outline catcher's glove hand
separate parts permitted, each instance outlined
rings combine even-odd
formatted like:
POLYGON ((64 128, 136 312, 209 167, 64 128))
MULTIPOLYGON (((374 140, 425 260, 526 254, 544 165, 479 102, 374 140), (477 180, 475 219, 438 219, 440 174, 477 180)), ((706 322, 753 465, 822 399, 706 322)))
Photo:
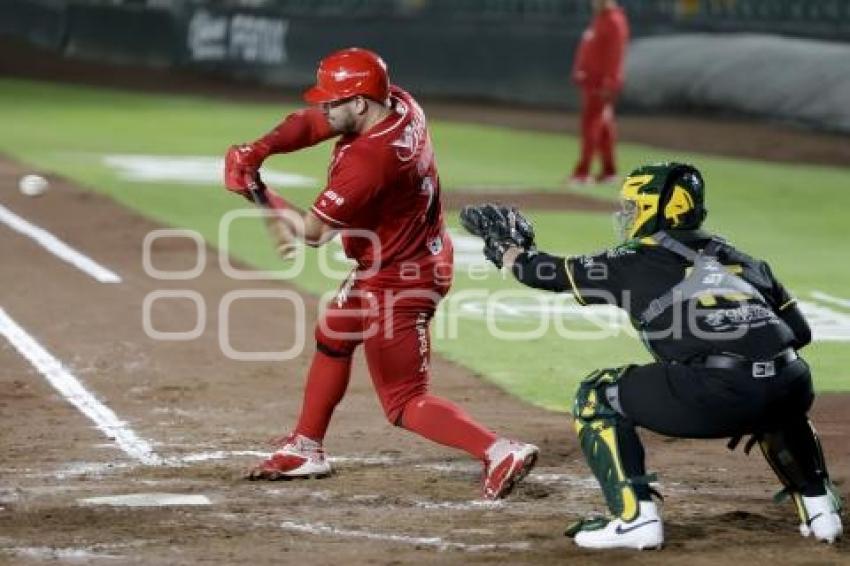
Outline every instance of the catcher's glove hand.
POLYGON ((465 229, 472 234, 481 237, 484 241, 484 256, 498 268, 502 267, 503 254, 513 245, 526 251, 535 249, 533 225, 517 208, 487 203, 482 205, 466 206, 460 211, 460 220, 465 229))

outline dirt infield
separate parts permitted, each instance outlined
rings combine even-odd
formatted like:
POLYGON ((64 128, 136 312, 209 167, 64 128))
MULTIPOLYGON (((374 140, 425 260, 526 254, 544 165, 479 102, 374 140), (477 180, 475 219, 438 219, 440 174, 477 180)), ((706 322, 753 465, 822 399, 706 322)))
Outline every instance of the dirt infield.
MULTIPOLYGON (((142 269, 142 240, 156 226, 102 198, 55 179, 47 196, 27 199, 14 189, 23 170, 7 160, 0 161, 0 203, 121 276, 121 284, 101 284, 21 235, 2 226, 0 302, 4 310, 152 448, 163 463, 147 466, 128 456, 65 399, 5 340, 0 340, 0 487, 0 562, 20 564, 47 560, 149 564, 230 563, 490 563, 608 563, 612 555, 579 551, 561 534, 568 521, 602 506, 572 434, 568 416, 527 406, 439 357, 434 360, 434 390, 462 402, 475 415, 498 430, 539 444, 543 452, 541 464, 525 485, 506 503, 487 504, 477 500, 479 467, 462 454, 424 442, 385 423, 359 356, 351 388, 332 426, 327 444, 339 473, 330 479, 287 483, 252 483, 239 479, 267 438, 284 431, 297 415, 307 355, 285 363, 235 362, 222 356, 218 343, 218 303, 227 292, 248 288, 267 290, 286 288, 278 283, 232 281, 211 260, 197 280, 165 282, 149 278, 142 269), (200 337, 187 343, 149 340, 142 328, 142 304, 147 293, 164 288, 194 290, 204 298, 207 325, 200 337), (211 505, 125 508, 80 503, 85 498, 152 492, 207 496, 211 505)), ((661 472, 669 542, 663 553, 615 554, 633 564, 752 562, 795 563, 837 563, 850 560, 847 543, 831 549, 800 538, 792 508, 769 503, 776 484, 760 456, 728 453, 723 442, 670 441, 646 434, 651 469, 661 472)), ((280 301, 246 300, 234 303, 229 338, 237 349, 282 349, 296 340, 292 309, 280 301)), ((823 396, 813 411, 837 480, 845 491, 849 461, 847 396, 823 396)), ((152 323, 159 331, 178 331, 193 327, 196 315, 193 303, 176 299, 153 306, 152 323)), ((191 269, 195 254, 192 242, 167 238, 153 247, 152 264, 162 270, 191 269)), ((308 320, 315 316, 316 301, 306 296, 308 320)))

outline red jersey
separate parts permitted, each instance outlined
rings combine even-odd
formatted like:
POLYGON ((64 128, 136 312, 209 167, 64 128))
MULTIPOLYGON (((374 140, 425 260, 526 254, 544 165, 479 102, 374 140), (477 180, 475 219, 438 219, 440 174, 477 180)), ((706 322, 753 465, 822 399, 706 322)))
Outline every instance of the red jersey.
POLYGON ((624 83, 624 68, 626 48, 629 40, 629 27, 626 15, 621 7, 611 7, 603 10, 595 16, 591 24, 584 32, 575 57, 573 69, 573 79, 580 87, 592 90, 604 89, 616 92, 620 91, 624 83))
POLYGON ((440 185, 432 144, 423 111, 411 95, 394 85, 390 91, 393 113, 364 133, 343 135, 335 144, 328 172, 327 188, 316 199, 312 211, 331 226, 341 229, 345 254, 359 264, 357 278, 360 284, 374 288, 421 288, 448 287, 452 274, 453 248, 443 220, 440 185))

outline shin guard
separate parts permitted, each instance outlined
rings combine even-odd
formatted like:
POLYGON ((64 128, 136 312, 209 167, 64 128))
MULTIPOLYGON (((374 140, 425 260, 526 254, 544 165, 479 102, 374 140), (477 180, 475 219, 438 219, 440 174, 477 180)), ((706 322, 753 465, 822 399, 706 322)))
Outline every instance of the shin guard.
POLYGON ((803 500, 804 496, 808 497, 827 496, 835 512, 839 512, 842 506, 840 497, 829 479, 822 448, 817 433, 809 420, 804 417, 777 432, 765 433, 759 437, 759 446, 767 461, 784 487, 774 498, 778 503, 791 496, 803 525, 812 521, 803 500))
POLYGON ((606 389, 614 385, 628 367, 597 370, 583 380, 576 395, 573 412, 579 443, 589 465, 599 483, 608 507, 614 516, 625 521, 631 521, 639 515, 638 497, 634 485, 638 483, 647 483, 654 478, 648 476, 628 477, 624 468, 619 447, 617 431, 617 423, 624 418, 606 399, 606 389))

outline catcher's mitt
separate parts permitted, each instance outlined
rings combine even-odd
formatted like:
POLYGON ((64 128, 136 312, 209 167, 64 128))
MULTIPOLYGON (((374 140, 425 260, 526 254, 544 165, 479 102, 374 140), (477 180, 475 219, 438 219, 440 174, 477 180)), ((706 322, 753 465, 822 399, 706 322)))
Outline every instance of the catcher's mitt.
POLYGON ((535 249, 533 225, 517 208, 487 203, 482 205, 466 206, 460 211, 460 220, 465 229, 472 234, 481 237, 484 241, 484 256, 498 268, 502 267, 503 256, 509 247, 514 246, 526 251, 535 249))

